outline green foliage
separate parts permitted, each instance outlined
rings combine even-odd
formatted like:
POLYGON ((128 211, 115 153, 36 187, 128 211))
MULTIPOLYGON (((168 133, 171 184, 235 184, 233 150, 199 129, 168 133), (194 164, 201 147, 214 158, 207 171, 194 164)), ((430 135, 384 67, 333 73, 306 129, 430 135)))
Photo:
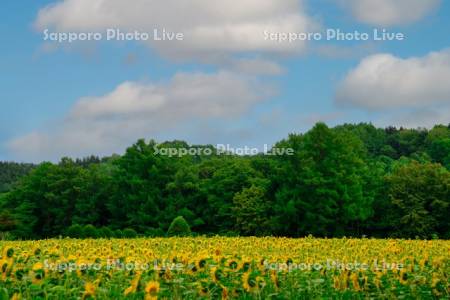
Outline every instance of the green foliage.
POLYGON ((112 235, 116 238, 123 238, 123 234, 122 230, 118 229, 114 231, 114 235, 112 235))
POLYGON ((160 228, 155 229, 153 228, 146 230, 144 234, 147 237, 161 237, 165 236, 166 233, 160 228))
POLYGON ((396 167, 392 175, 388 176, 387 181, 389 185, 389 197, 392 202, 394 210, 397 215, 395 219, 394 224, 397 236, 416 237, 429 237, 440 232, 448 232, 449 228, 447 219, 450 213, 450 172, 445 169, 441 165, 429 163, 422 164, 414 161, 396 167))
POLYGON ((251 187, 245 188, 240 192, 235 194, 233 200, 234 206, 232 210, 235 219, 236 229, 243 235, 251 235, 258 236, 267 235, 270 233, 269 220, 269 203, 266 197, 264 188, 253 185, 251 187))
POLYGON ((0 194, 7 191, 11 189, 16 181, 22 177, 28 174, 35 166, 31 164, 25 164, 10 162, 0 162, 0 194))
MULTIPOLYGON (((158 144, 152 140, 148 141, 140 140, 126 150, 125 154, 107 158, 90 157, 74 160, 64 157, 58 164, 44 163, 37 166, 11 163, 0 163, 0 232, 22 239, 32 239, 54 237, 61 235, 84 236, 87 225, 91 223, 89 237, 122 237, 130 234, 125 228, 133 228, 138 235, 163 236, 179 215, 196 234, 305 236, 309 234, 332 237, 364 235, 382 237, 394 236, 413 237, 450 236, 447 186, 446 180, 450 167, 450 130, 448 126, 439 125, 430 130, 420 129, 377 128, 370 124, 347 124, 331 128, 321 122, 304 134, 291 134, 274 147, 294 149, 294 155, 270 156, 261 155, 247 156, 225 155, 170 157, 158 154, 163 148, 194 148, 182 140, 158 144), (83 230, 72 229, 77 223, 83 230)), ((210 144, 196 147, 214 149, 210 144)))
POLYGON ((172 236, 188 236, 191 234, 191 230, 189 225, 186 220, 181 216, 177 216, 172 222, 167 232, 167 236, 171 237, 172 236))
POLYGON ((105 227, 100 228, 99 232, 99 236, 103 238, 112 238, 114 236, 114 232, 108 227, 104 226, 105 227))
POLYGON ((82 238, 84 235, 83 231, 83 227, 77 224, 73 224, 75 225, 71 225, 67 230, 66 235, 71 238, 82 238))
POLYGON ((99 233, 98 231, 93 225, 89 224, 87 225, 85 225, 82 230, 82 238, 97 238, 99 237, 99 233))
POLYGON ((137 233, 134 229, 128 228, 127 228, 123 230, 122 235, 125 238, 133 238, 137 237, 137 233))
POLYGON ((285 235, 293 234, 299 236, 311 234, 316 236, 339 235, 354 229, 356 223, 364 221, 371 215, 372 196, 364 191, 368 181, 366 175, 368 171, 365 148, 359 139, 346 130, 333 131, 324 124, 319 123, 313 129, 303 136, 291 135, 286 144, 295 149, 295 155, 282 162, 282 175, 278 178, 280 187, 276 194, 276 204, 275 209, 278 215, 277 224, 285 224, 289 226, 280 228, 280 234, 285 235))

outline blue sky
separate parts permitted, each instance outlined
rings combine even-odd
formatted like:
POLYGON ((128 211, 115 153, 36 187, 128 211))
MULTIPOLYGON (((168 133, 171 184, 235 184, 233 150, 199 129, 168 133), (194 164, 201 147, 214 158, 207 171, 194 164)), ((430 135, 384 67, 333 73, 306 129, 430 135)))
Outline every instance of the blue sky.
POLYGON ((285 137, 291 132, 303 132, 320 120, 332 125, 347 122, 371 122, 380 126, 394 125, 410 127, 425 126, 450 122, 450 53, 450 2, 434 0, 372 0, 238 1, 233 8, 224 0, 209 1, 210 7, 199 0, 192 0, 188 9, 180 7, 177 1, 141 0, 134 7, 131 3, 95 0, 35 1, 25 4, 18 1, 7 0, 2 3, 0 31, 2 42, 0 46, 0 160, 34 161, 57 160, 63 156, 106 155, 123 152, 126 147, 139 138, 155 138, 161 142, 168 139, 184 139, 192 143, 228 144, 239 146, 263 147, 285 137), (185 33, 185 41, 171 42, 110 41, 65 43, 43 41, 43 32, 47 28, 53 32, 104 32, 104 28, 135 29, 146 32, 162 27, 185 33), (402 41, 310 41, 287 44, 261 40, 261 31, 286 32, 319 32, 328 28, 338 28, 346 32, 371 32, 375 28, 404 33, 407 38, 402 41))

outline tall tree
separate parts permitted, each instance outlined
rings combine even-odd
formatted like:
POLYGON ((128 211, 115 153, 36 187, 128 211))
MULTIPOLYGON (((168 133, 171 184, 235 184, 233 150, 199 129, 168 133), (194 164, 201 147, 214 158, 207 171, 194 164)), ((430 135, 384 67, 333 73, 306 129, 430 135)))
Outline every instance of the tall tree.
POLYGON ((424 237, 430 237, 434 232, 446 236, 449 232, 449 225, 448 216, 450 213, 450 173, 439 164, 427 163, 420 163, 416 161, 412 161, 405 164, 400 164, 391 175, 386 178, 389 185, 389 197, 395 209, 396 216, 393 220, 397 236, 402 236, 413 237, 417 236, 424 237))

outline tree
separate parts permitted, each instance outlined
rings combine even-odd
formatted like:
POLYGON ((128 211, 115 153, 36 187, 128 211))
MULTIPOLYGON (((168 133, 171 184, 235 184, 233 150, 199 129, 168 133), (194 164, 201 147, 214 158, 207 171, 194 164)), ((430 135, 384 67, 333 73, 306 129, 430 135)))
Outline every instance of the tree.
POLYGON ((125 154, 113 162, 115 169, 113 170, 111 184, 112 184, 111 197, 107 204, 108 210, 110 214, 110 222, 113 223, 115 228, 134 228, 140 232, 144 232, 149 228, 159 227, 159 223, 164 216, 161 212, 167 204, 165 196, 165 190, 168 183, 172 181, 173 175, 176 171, 175 164, 176 161, 162 155, 155 154, 156 141, 147 143, 143 140, 139 140, 137 143, 127 149, 125 154))
POLYGON ((342 235, 349 231, 357 231, 361 223, 368 219, 372 214, 373 195, 366 193, 367 179, 366 149, 359 138, 347 130, 332 130, 322 123, 317 123, 314 128, 304 135, 291 135, 288 141, 282 143, 284 147, 288 146, 295 150, 295 155, 282 159, 282 171, 278 179, 279 188, 276 194, 275 210, 277 217, 275 223, 283 235, 303 235, 312 234, 322 236, 342 235))
POLYGON ((114 232, 108 227, 105 226, 103 227, 99 230, 99 235, 104 238, 108 238, 108 239, 114 236, 114 232))
POLYGON ((73 238, 80 238, 84 235, 83 232, 83 228, 79 225, 77 224, 73 224, 68 228, 66 233, 68 237, 73 238))
POLYGON ((101 164, 90 164, 79 173, 80 193, 75 204, 72 220, 73 223, 84 225, 87 224, 92 224, 98 227, 107 225, 111 219, 111 215, 107 207, 114 190, 112 184, 112 174, 115 169, 115 166, 109 162, 106 162, 101 164))
POLYGON ((174 141, 158 144, 154 141, 140 140, 126 150, 126 154, 103 158, 93 156, 78 160, 64 158, 57 164, 46 162, 38 166, 12 163, 0 163, 0 230, 21 239, 39 239, 67 234, 76 235, 73 224, 88 225, 98 228, 99 236, 129 235, 125 228, 133 228, 140 235, 163 236, 177 216, 182 216, 193 231, 203 234, 224 234, 302 236, 310 234, 321 236, 358 236, 365 234, 383 237, 395 235, 404 237, 438 235, 444 237, 450 233, 447 186, 448 171, 440 165, 450 168, 450 127, 439 125, 430 130, 418 129, 376 128, 370 124, 347 124, 331 128, 321 122, 304 134, 292 134, 276 144, 275 148, 293 148, 294 155, 267 156, 263 155, 243 156, 218 154, 169 157, 160 151, 165 148, 202 148, 215 152, 212 145, 193 146, 183 141, 174 141))
POLYGON ((135 230, 130 228, 127 228, 123 230, 123 237, 126 238, 136 238, 137 236, 137 234, 135 230))
POLYGON ((235 226, 237 231, 244 235, 251 235, 258 236, 270 234, 268 212, 269 204, 266 198, 265 191, 262 187, 252 185, 251 187, 245 188, 234 196, 233 201, 233 216, 235 220, 235 226))
POLYGON ((190 227, 186 220, 181 216, 177 216, 172 222, 167 232, 167 236, 171 237, 174 236, 189 236, 191 233, 190 227))
POLYGON ((123 238, 123 234, 122 230, 118 229, 114 231, 114 237, 117 238, 123 238))
POLYGON ((391 155, 396 155, 391 150, 395 152, 389 145, 386 145, 387 136, 385 130, 378 128, 371 124, 363 123, 353 125, 355 124, 345 124, 341 126, 337 126, 335 129, 338 131, 348 131, 357 136, 364 144, 367 149, 369 155, 374 156, 378 156, 389 151, 391 155))
POLYGON ((450 138, 446 138, 437 140, 431 142, 428 152, 434 161, 439 163, 446 167, 450 170, 450 138))
POLYGON ((0 162, 0 193, 6 192, 10 190, 17 181, 24 176, 28 175, 31 170, 35 168, 35 166, 31 164, 27 164, 10 162, 0 162))
POLYGON ((394 207, 396 216, 393 220, 397 236, 412 237, 418 236, 423 237, 429 237, 434 233, 441 235, 449 233, 449 223, 447 219, 450 212, 450 173, 439 164, 427 163, 421 163, 412 161, 405 164, 401 164, 395 168, 393 174, 387 177, 387 182, 389 186, 389 191, 388 195, 394 207))
POLYGON ((244 157, 225 156, 218 158, 212 159, 200 165, 199 170, 200 174, 204 177, 201 183, 201 191, 206 197, 207 205, 204 205, 203 212, 203 219, 210 232, 215 232, 224 233, 231 230, 235 227, 232 209, 234 196, 245 188, 249 188, 255 181, 258 181, 264 176, 251 167, 250 158, 244 157))
POLYGON ((99 236, 99 234, 97 230, 93 225, 89 224, 88 224, 84 226, 82 232, 82 237, 85 238, 98 238, 99 236))
POLYGON ((167 202, 162 213, 164 217, 161 221, 161 225, 166 228, 169 226, 171 221, 178 215, 183 216, 195 231, 202 231, 205 222, 201 217, 204 208, 205 198, 200 189, 200 181, 198 171, 198 167, 189 162, 183 161, 180 165, 171 182, 167 184, 166 188, 167 196, 167 202))

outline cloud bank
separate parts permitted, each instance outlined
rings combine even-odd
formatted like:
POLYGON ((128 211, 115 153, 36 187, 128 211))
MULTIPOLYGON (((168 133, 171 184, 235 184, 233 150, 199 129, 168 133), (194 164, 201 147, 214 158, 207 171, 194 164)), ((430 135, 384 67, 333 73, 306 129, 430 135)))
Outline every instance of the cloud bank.
POLYGON ((78 100, 64 119, 52 128, 31 133, 8 142, 8 148, 18 158, 32 159, 34 161, 53 160, 63 156, 84 156, 94 153, 100 155, 109 155, 115 152, 121 152, 132 143, 143 137, 152 138, 175 131, 181 135, 186 132, 194 134, 200 130, 196 124, 230 122, 239 118, 253 107, 273 94, 273 90, 269 87, 261 88, 256 79, 227 71, 221 71, 214 73, 178 73, 168 82, 147 83, 135 82, 124 82, 109 93, 98 97, 86 97, 78 100))
POLYGON ((316 27, 315 21, 306 14, 302 1, 296 0, 241 0, 238 5, 231 5, 229 1, 221 0, 193 0, 189 1, 169 0, 164 1, 152 0, 136 0, 132 2, 120 0, 65 0, 41 9, 35 22, 35 27, 39 30, 50 28, 59 31, 87 31, 100 30, 108 28, 119 28, 123 30, 136 30, 152 32, 154 28, 184 33, 185 37, 183 41, 173 42, 150 42, 150 46, 157 49, 162 55, 172 58, 214 60, 219 60, 224 56, 237 53, 256 51, 266 53, 287 54, 301 52, 305 47, 305 43, 286 43, 282 45, 264 39, 264 30, 276 32, 295 32, 302 31, 306 32, 316 27))
POLYGON ((432 52, 423 57, 401 58, 388 54, 378 54, 367 57, 361 61, 357 67, 350 71, 339 85, 336 95, 336 103, 342 106, 355 107, 371 112, 385 112, 384 119, 392 113, 391 120, 405 125, 432 125, 432 123, 448 123, 450 119, 450 86, 449 82, 450 74, 450 50, 443 50, 438 52, 432 52))
POLYGON ((408 24, 415 22, 423 18, 432 11, 440 4, 441 0, 338 0, 344 8, 348 9, 353 16, 360 22, 376 26, 388 26, 408 24))

